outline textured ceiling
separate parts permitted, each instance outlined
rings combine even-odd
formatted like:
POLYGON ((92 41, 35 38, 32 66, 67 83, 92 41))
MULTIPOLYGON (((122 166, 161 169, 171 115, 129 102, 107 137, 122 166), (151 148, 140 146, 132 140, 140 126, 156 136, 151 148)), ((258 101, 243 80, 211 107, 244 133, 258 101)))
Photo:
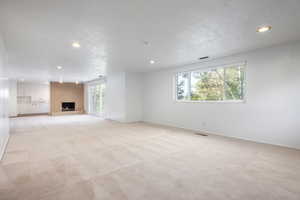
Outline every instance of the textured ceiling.
POLYGON ((10 77, 41 80, 58 80, 62 78, 66 81, 85 81, 95 78, 100 74, 112 70, 148 71, 156 69, 181 65, 196 62, 198 57, 207 56, 214 58, 229 55, 263 47, 300 39, 300 0, 174 0, 86 0, 0 0, 0 29, 4 38, 8 54, 8 63, 7 72, 10 77), (273 25, 273 30, 268 33, 260 34, 256 33, 256 28, 261 25, 273 25), (78 41, 81 45, 81 49, 75 49, 70 46, 73 41, 78 41), (56 70, 57 65, 63 66, 63 70, 56 70), (152 65, 148 64, 151 59, 157 62, 152 65), (142 41, 149 41, 149 45, 145 45, 142 41))

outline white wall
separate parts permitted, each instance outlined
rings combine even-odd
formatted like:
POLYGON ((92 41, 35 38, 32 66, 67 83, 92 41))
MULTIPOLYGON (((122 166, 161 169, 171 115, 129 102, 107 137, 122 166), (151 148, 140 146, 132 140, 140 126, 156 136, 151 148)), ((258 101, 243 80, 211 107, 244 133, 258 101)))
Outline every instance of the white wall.
POLYGON ((141 121, 142 119, 142 108, 143 110, 142 101, 142 97, 143 87, 142 74, 138 73, 128 72, 126 74, 126 122, 134 122, 141 121))
POLYGON ((50 86, 48 83, 30 82, 18 82, 17 85, 17 96, 19 97, 23 96, 24 97, 30 97, 31 101, 29 102, 18 102, 18 106, 17 111, 18 109, 18 114, 30 114, 49 113, 50 111, 50 86))
POLYGON ((105 118, 122 122, 126 122, 126 107, 125 86, 125 79, 126 73, 124 72, 116 72, 108 74, 107 79, 107 83, 105 96, 104 101, 104 108, 105 118))
POLYGON ((9 136, 9 129, 8 106, 9 89, 7 88, 9 87, 8 83, 8 79, 4 76, 3 72, 6 62, 6 54, 4 44, 0 34, 0 161, 4 153, 6 144, 7 144, 9 136))
POLYGON ((143 103, 144 107, 144 121, 203 131, 261 142, 275 144, 292 147, 300 148, 300 125, 299 121, 300 109, 300 42, 297 43, 257 50, 252 52, 224 58, 200 64, 196 64, 171 70, 164 70, 145 74, 144 99, 143 103), (246 74, 246 103, 178 103, 173 100, 173 78, 176 71, 229 64, 243 61, 247 61, 246 74))
POLYGON ((8 79, 0 77, 0 161, 4 153, 6 145, 8 141, 9 135, 9 129, 8 102, 9 93, 8 86, 8 79))
POLYGON ((6 52, 4 44, 4 40, 3 42, 2 37, 0 34, 0 76, 3 77, 4 75, 4 66, 6 62, 6 52))
POLYGON ((15 80, 10 80, 9 83, 9 116, 12 117, 16 117, 18 114, 17 96, 17 81, 15 80))
POLYGON ((142 120, 142 77, 140 73, 126 72, 116 72, 108 74, 107 79, 106 92, 105 90, 104 108, 105 118, 122 122, 134 122, 142 120))

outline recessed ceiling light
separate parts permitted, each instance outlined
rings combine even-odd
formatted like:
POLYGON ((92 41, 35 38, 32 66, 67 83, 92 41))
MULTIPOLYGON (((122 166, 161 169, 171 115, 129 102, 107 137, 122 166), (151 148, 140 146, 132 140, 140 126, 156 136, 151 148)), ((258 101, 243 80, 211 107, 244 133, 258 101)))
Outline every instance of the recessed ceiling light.
POLYGON ((257 28, 257 32, 261 33, 266 32, 271 30, 273 28, 270 26, 262 26, 257 28))
POLYGON ((149 64, 154 64, 156 62, 153 60, 148 61, 151 63, 149 64))
POLYGON ((148 41, 143 41, 143 43, 146 47, 147 46, 150 44, 148 41))
POLYGON ((59 70, 62 69, 62 66, 57 66, 58 71, 59 70))
POLYGON ((73 42, 72 45, 74 48, 80 48, 82 46, 78 43, 80 42, 73 42))

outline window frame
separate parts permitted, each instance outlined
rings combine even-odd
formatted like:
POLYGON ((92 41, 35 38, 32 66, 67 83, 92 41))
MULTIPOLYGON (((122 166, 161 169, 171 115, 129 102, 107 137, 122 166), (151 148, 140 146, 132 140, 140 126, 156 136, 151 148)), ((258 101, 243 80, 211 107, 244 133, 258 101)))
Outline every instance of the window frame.
POLYGON ((87 97, 86 102, 87 100, 88 106, 87 104, 88 108, 87 110, 88 114, 89 114, 101 117, 105 116, 104 115, 105 101, 106 89, 105 90, 107 83, 106 85, 106 81, 102 80, 95 80, 97 81, 93 81, 86 83, 87 97), (103 99, 104 97, 103 102, 103 110, 100 112, 92 112, 93 109, 91 109, 91 95, 90 91, 93 86, 94 88, 98 86, 101 86, 99 85, 104 85, 105 89, 104 87, 103 96, 104 94, 103 99))
MULTIPOLYGON (((209 66, 200 68, 199 66, 197 67, 186 70, 179 70, 174 73, 173 78, 173 91, 174 95, 173 96, 173 100, 177 103, 246 103, 246 93, 247 95, 246 88, 247 77, 246 74, 247 62, 245 61, 243 62, 239 62, 228 64, 217 65, 213 66, 209 66), (192 71, 193 72, 205 72, 218 69, 221 68, 225 69, 226 68, 234 67, 235 66, 243 66, 244 72, 243 92, 243 99, 239 100, 191 100, 191 95, 189 95, 189 100, 178 100, 177 95, 177 75, 180 73, 189 73, 189 76, 191 76, 192 71)), ((188 90, 191 90, 191 86, 190 81, 191 83, 191 77, 190 77, 189 77, 189 81, 190 89, 188 90)))

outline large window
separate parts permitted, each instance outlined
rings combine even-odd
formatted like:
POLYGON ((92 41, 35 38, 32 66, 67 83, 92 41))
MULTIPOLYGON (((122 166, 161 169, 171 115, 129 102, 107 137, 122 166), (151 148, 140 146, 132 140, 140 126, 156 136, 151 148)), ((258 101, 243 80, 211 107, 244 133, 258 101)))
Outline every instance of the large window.
POLYGON ((244 86, 245 70, 244 64, 237 64, 239 65, 234 65, 203 70, 197 70, 186 72, 180 72, 176 74, 176 100, 179 101, 240 101, 244 100, 244 86))
POLYGON ((105 84, 103 83, 99 84, 95 84, 91 85, 88 88, 89 101, 89 113, 94 114, 102 114, 104 109, 104 96, 105 84))

